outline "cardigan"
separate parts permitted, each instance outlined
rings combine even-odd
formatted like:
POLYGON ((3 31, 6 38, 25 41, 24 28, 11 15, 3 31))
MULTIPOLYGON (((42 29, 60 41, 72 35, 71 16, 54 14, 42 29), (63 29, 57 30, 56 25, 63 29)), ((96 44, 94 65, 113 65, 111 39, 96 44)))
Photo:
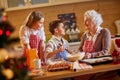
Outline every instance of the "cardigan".
MULTIPOLYGON (((90 53, 92 54, 91 58, 102 56, 108 55, 109 54, 109 50, 111 41, 111 36, 110 31, 106 28, 102 28, 100 32, 97 36, 93 46, 94 50, 95 51, 90 53)), ((79 48, 80 52, 83 52, 83 48, 84 42, 87 38, 87 35, 88 34, 84 33, 81 38, 81 42, 79 48)))

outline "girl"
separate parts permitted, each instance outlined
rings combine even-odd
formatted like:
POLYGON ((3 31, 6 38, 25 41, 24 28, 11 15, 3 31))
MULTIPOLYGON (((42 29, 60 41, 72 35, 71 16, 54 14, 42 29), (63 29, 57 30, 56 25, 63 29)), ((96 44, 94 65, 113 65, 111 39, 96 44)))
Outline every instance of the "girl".
POLYGON ((24 52, 26 49, 32 49, 36 48, 38 52, 38 56, 42 61, 43 63, 44 61, 44 57, 42 56, 44 56, 45 42, 44 44, 45 40, 45 36, 43 22, 44 24, 44 18, 42 14, 38 11, 32 11, 34 12, 30 13, 26 20, 25 24, 22 25, 19 32, 19 35, 22 46, 24 48, 24 52))

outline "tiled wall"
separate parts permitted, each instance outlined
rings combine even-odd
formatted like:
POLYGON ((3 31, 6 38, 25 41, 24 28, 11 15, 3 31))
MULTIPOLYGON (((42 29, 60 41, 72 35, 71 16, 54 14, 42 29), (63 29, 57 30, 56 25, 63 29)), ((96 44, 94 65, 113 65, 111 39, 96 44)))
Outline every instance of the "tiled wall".
POLYGON ((49 34, 48 26, 49 22, 53 20, 57 19, 57 15, 59 14, 68 13, 74 12, 76 15, 77 20, 77 24, 81 32, 80 33, 79 38, 84 31, 85 31, 84 26, 83 19, 83 15, 85 11, 90 9, 94 9, 101 13, 103 17, 104 21, 104 24, 103 22, 102 26, 108 28, 113 36, 114 35, 117 33, 116 27, 114 23, 114 21, 120 19, 120 0, 95 0, 97 1, 85 2, 71 4, 61 5, 55 6, 43 7, 31 9, 18 10, 12 11, 7 12, 8 18, 10 21, 13 26, 14 24, 15 29, 16 29, 12 35, 10 36, 13 37, 18 37, 18 32, 20 27, 26 18, 28 14, 32 11, 37 10, 41 11, 44 14, 45 18, 45 24, 44 22, 45 27, 45 31, 47 39, 49 39, 51 36, 50 32, 49 34))

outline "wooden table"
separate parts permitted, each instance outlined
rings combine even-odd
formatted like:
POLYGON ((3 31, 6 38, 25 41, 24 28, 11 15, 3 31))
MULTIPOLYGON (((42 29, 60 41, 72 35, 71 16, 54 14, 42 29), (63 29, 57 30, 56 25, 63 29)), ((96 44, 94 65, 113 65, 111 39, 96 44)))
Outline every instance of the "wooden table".
POLYGON ((75 72, 71 70, 67 70, 52 72, 46 72, 45 75, 41 76, 34 77, 34 80, 51 80, 63 78, 73 77, 76 76, 88 74, 101 72, 110 71, 120 69, 120 64, 116 64, 116 65, 111 63, 109 64, 104 64, 95 66, 94 65, 92 69, 84 70, 80 70, 76 72, 75 72))

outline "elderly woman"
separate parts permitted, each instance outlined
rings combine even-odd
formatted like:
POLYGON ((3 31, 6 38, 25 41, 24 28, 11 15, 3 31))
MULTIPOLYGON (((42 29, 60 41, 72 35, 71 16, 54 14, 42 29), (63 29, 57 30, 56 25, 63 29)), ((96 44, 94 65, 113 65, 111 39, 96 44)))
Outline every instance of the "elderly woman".
MULTIPOLYGON (((94 10, 89 10, 87 11, 86 11, 84 15, 84 19, 85 27, 87 30, 82 36, 81 38, 81 42, 79 50, 82 52, 85 52, 85 57, 84 57, 85 59, 88 58, 100 57, 101 56, 107 55, 109 54, 109 50, 111 41, 111 36, 109 30, 105 28, 102 28, 100 25, 102 24, 103 20, 101 16, 101 14, 100 14, 94 10)), ((105 79, 114 80, 118 80, 120 79, 118 75, 117 76, 117 71, 109 71, 107 72, 99 73, 95 74, 91 74, 75 77, 75 79, 73 80, 107 80, 105 79)))
POLYGON ((109 30, 106 28, 102 28, 101 25, 103 22, 103 18, 102 20, 101 14, 100 14, 94 10, 89 10, 85 12, 84 17, 84 21, 85 27, 87 31, 82 35, 81 39, 81 43, 79 49, 81 52, 85 52, 86 53, 84 58, 92 58, 101 56, 108 55, 110 44, 111 40, 111 36, 109 30))

